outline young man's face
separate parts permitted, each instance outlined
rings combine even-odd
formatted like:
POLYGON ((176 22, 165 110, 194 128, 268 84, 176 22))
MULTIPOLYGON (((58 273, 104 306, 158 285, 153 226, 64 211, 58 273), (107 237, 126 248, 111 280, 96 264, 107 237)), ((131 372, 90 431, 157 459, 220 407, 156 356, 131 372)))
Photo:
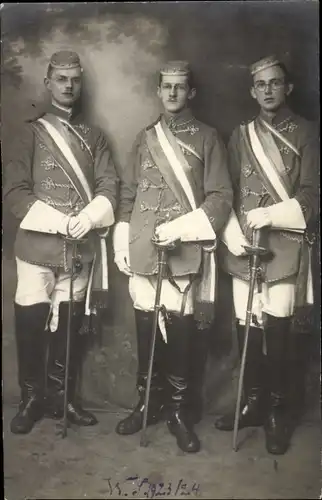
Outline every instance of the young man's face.
POLYGON ((171 114, 171 113, 175 114, 178 113, 188 106, 188 100, 194 97, 195 93, 195 89, 189 89, 188 78, 189 77, 181 75, 163 75, 160 86, 158 88, 158 95, 162 103, 165 110, 166 111, 171 114))
POLYGON ((53 102, 65 107, 70 107, 77 101, 80 96, 82 83, 81 80, 81 67, 65 69, 53 69, 51 77, 45 79, 45 85, 51 94, 53 102))
POLYGON ((285 83, 285 75, 283 69, 278 66, 272 66, 274 67, 267 68, 260 71, 254 75, 253 85, 251 89, 251 94, 254 99, 256 99, 261 108, 265 111, 270 112, 277 111, 284 103, 287 95, 289 95, 293 88, 292 84, 285 83))

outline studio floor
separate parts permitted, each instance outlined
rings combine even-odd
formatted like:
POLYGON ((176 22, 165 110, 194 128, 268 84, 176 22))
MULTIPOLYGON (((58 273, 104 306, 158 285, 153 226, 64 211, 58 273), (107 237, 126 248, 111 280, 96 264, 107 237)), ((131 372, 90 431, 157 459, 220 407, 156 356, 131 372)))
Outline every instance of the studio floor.
POLYGON ((100 424, 91 428, 69 428, 67 437, 63 439, 58 433, 58 421, 45 419, 38 423, 29 435, 19 436, 10 433, 10 421, 16 412, 16 407, 5 405, 3 409, 4 437, 4 484, 6 500, 57 499, 155 498, 159 497, 176 498, 267 499, 310 499, 321 498, 320 474, 321 440, 320 416, 317 407, 307 412, 293 434, 291 447, 285 456, 273 456, 266 453, 263 428, 239 430, 240 449, 236 452, 232 451, 232 433, 220 432, 214 428, 214 416, 208 415, 196 428, 202 443, 202 449, 199 453, 190 455, 180 452, 176 445, 174 437, 169 434, 164 421, 148 429, 149 446, 145 448, 140 447, 140 434, 121 438, 114 431, 117 421, 125 416, 125 412, 96 412, 100 424))

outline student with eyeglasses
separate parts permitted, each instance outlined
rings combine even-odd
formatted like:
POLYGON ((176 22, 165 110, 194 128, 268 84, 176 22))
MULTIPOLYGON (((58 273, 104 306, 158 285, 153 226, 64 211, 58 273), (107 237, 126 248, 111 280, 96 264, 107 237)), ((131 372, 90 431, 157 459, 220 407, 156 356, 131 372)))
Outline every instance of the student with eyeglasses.
MULTIPOLYGON (((249 288, 249 260, 244 247, 251 244, 253 230, 260 230, 261 242, 270 252, 268 258, 261 262, 259 281, 256 285, 252 308, 252 324, 250 330, 244 380, 245 398, 240 414, 239 428, 264 425, 267 451, 273 454, 284 454, 288 448, 291 434, 290 415, 290 400, 287 396, 287 378, 293 386, 297 381, 290 376, 289 349, 303 333, 309 333, 313 309, 312 262, 312 249, 315 238, 319 208, 319 169, 317 132, 313 124, 292 112, 285 102, 293 89, 293 84, 286 68, 274 55, 260 60, 251 66, 252 84, 250 91, 260 108, 258 117, 235 128, 228 146, 229 164, 234 190, 234 206, 229 220, 221 235, 222 243, 217 252, 224 270, 233 277, 233 295, 239 345, 241 352, 244 344, 246 311, 249 288)), ((233 431, 234 417, 234 413, 221 417, 216 423, 216 429, 233 431)))

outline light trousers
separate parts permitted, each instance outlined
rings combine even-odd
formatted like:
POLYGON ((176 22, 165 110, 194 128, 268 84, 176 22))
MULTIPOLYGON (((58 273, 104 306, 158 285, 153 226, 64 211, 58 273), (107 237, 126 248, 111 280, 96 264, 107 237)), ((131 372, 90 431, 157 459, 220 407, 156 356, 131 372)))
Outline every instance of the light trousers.
MULTIPOLYGON (((57 270, 53 268, 28 263, 16 258, 17 272, 17 286, 15 298, 15 302, 22 306, 27 306, 45 302, 51 304, 51 318, 49 327, 52 332, 57 331, 59 316, 59 304, 69 300, 69 293, 71 274, 62 270, 57 270)), ((73 301, 84 301, 88 282, 90 268, 90 264, 83 264, 81 271, 74 277, 73 286, 73 301)))

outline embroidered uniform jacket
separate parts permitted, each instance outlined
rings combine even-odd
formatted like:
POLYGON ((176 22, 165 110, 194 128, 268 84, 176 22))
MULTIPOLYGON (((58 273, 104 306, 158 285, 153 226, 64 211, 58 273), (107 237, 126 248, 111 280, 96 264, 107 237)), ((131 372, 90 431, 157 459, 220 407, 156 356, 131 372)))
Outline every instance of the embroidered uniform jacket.
MULTIPOLYGON (((157 251, 151 240, 157 223, 169 221, 181 216, 186 212, 178 201, 165 181, 153 160, 147 146, 145 129, 139 133, 135 142, 128 167, 124 173, 121 183, 121 192, 118 219, 120 221, 130 222, 130 266, 133 272, 143 275, 152 275, 157 273, 157 251)), ((232 189, 227 164, 225 147, 216 130, 202 123, 194 118, 190 110, 185 110, 174 118, 170 119, 164 116, 167 124, 174 135, 188 146, 190 150, 182 149, 192 169, 198 188, 199 206, 203 208, 215 232, 219 230, 228 219, 232 204, 232 189)), ((184 243, 169 256, 169 266, 173 275, 178 276, 197 273, 201 263, 201 246, 193 243, 184 243)))
MULTIPOLYGON (((85 205, 73 187, 65 173, 55 161, 44 143, 41 143, 32 126, 32 121, 25 124, 19 137, 11 160, 6 168, 5 175, 4 200, 18 220, 22 220, 34 202, 39 199, 66 214, 75 215, 81 211, 85 205)), ((80 114, 68 115, 68 113, 54 106, 50 106, 47 112, 54 114, 68 120, 82 137, 89 147, 92 153, 93 183, 92 187, 94 196, 102 195, 107 197, 115 211, 116 205, 117 185, 118 181, 112 159, 103 133, 98 129, 87 125, 80 114)), ((60 234, 50 234, 19 229, 16 236, 15 247, 16 256, 22 260, 33 264, 63 268, 67 271, 71 248, 60 234)), ((90 231, 86 243, 79 245, 78 249, 83 262, 93 261, 94 251, 93 239, 90 231)), ((74 136, 73 140, 82 141, 67 129, 74 136)))
MULTIPOLYGON (((296 198, 300 205, 307 225, 307 230, 304 236, 305 241, 310 241, 315 230, 318 213, 319 201, 319 164, 318 153, 319 149, 317 132, 314 124, 295 114, 288 107, 282 107, 271 122, 274 127, 297 148, 300 154, 300 158, 288 147, 274 135, 274 139, 280 152, 293 189, 290 198, 296 198)), ((229 164, 234 190, 234 208, 243 232, 251 242, 251 234, 246 229, 246 212, 259 207, 267 207, 275 203, 258 177, 253 166, 247 163, 241 152, 241 145, 242 138, 239 126, 233 133, 228 146, 229 164)), ((261 264, 264 281, 272 282, 296 275, 299 270, 301 247, 303 243, 303 236, 289 231, 272 230, 266 228, 262 230, 263 238, 262 243, 271 250, 271 255, 261 264)), ((227 272, 242 279, 249 280, 249 257, 236 257, 230 253, 225 245, 221 243, 219 253, 223 267, 227 272)), ((268 121, 266 115, 264 120, 268 121)))

